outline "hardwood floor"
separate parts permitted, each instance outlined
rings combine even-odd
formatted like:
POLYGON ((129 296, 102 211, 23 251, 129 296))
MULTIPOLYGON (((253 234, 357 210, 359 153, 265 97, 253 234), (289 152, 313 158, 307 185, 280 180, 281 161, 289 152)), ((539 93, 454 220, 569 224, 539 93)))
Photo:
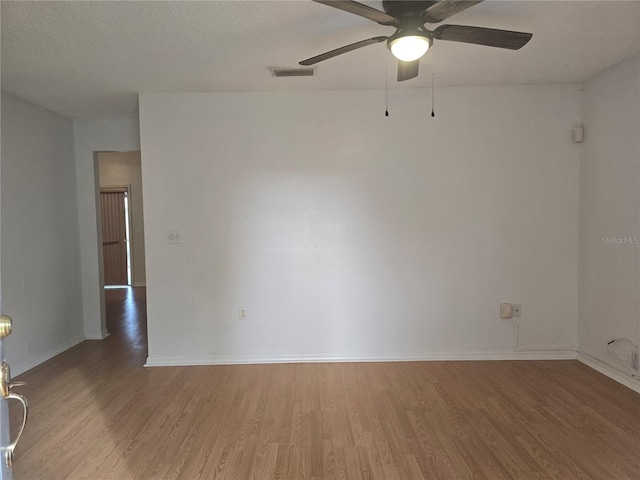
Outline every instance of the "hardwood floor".
MULTIPOLYGON (((31 412, 28 427, 15 453, 15 479, 146 479, 156 478, 211 479, 413 479, 480 478, 491 479, 640 479, 640 395, 575 361, 348 363, 254 365, 142 368, 146 355, 145 289, 107 290, 110 337, 102 341, 86 341, 18 378, 30 383, 20 389, 30 400, 31 412)), ((17 424, 18 409, 12 411, 12 424, 17 424)))

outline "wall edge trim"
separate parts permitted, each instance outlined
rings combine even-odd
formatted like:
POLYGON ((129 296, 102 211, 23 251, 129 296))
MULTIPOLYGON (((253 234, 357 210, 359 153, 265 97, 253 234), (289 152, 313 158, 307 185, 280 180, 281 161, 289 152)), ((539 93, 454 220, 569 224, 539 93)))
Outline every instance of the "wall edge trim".
POLYGON ((26 362, 19 364, 13 368, 11 373, 14 377, 26 372, 39 365, 47 361, 86 340, 84 336, 79 336, 69 341, 65 342, 50 350, 26 362))
POLYGON ((87 340, 102 340, 110 336, 110 333, 105 329, 99 334, 91 334, 85 335, 84 339, 87 340))
POLYGON ((640 381, 636 381, 629 376, 617 370, 606 364, 601 360, 583 351, 579 351, 577 357, 578 361, 634 391, 640 393, 640 381))
POLYGON ((525 352, 491 352, 426 354, 404 355, 377 355, 355 356, 322 354, 316 355, 216 355, 185 357, 173 357, 149 356, 144 366, 149 367, 172 366, 223 365, 246 364, 299 363, 328 363, 351 362, 393 362, 416 361, 492 361, 515 360, 576 360, 576 352, 568 351, 547 351, 539 352, 527 351, 525 352))

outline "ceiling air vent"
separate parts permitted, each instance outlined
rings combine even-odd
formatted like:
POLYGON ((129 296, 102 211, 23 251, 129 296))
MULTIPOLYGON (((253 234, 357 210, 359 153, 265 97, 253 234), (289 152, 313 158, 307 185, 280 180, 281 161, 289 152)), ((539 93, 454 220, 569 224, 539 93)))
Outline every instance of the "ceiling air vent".
POLYGON ((274 77, 304 77, 315 76, 316 69, 315 67, 293 68, 271 67, 270 69, 274 77))

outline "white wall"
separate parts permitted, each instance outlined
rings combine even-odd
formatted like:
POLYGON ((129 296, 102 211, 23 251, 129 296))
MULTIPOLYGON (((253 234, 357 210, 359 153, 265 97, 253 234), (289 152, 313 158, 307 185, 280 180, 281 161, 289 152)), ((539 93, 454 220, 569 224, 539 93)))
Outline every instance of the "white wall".
POLYGON ((129 186, 130 224, 132 267, 132 282, 134 286, 145 286, 145 264, 143 210, 143 197, 141 167, 141 156, 139 152, 103 152, 98 154, 100 187, 117 186, 129 186))
POLYGON ((532 356, 513 352, 511 322, 498 319, 499 302, 522 303, 521 346, 577 345, 579 146, 571 141, 571 131, 581 115, 578 85, 439 88, 437 118, 429 117, 429 91, 413 90, 390 91, 390 118, 384 118, 384 91, 193 94, 140 94, 140 105, 148 293, 149 365, 319 359, 501 358, 532 356), (168 244, 168 230, 181 230, 181 244, 168 244), (247 308, 248 320, 238 321, 238 306, 247 308))
POLYGON ((82 316, 82 288, 80 278, 78 215, 72 121, 60 115, 2 92, 2 174, 1 183, 2 253, 2 309, 14 319, 13 334, 6 339, 6 353, 14 376, 48 359, 84 339, 82 316))
POLYGON ((582 148, 580 176, 580 238, 579 345, 580 351, 626 374, 634 373, 607 352, 607 342, 617 337, 627 338, 640 344, 640 247, 637 242, 640 232, 640 56, 636 55, 586 82, 582 97, 582 118, 585 128, 585 138, 582 148), (637 239, 631 243, 606 242, 616 237, 637 239))
POLYGON ((76 119, 73 123, 75 146, 76 171, 78 188, 77 193, 79 212, 80 246, 83 292, 84 326, 85 336, 90 339, 100 339, 107 335, 104 305, 104 292, 102 286, 102 256, 100 227, 97 221, 97 212, 99 196, 98 170, 94 153, 104 151, 127 151, 140 150, 138 119, 102 119, 98 120, 76 119))

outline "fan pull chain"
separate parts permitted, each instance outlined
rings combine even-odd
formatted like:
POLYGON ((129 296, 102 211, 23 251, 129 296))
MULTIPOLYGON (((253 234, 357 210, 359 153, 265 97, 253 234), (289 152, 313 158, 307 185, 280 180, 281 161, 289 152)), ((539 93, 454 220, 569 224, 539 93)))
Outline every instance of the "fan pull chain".
POLYGON ((388 107, 388 58, 389 56, 385 49, 385 116, 387 117, 389 116, 388 107))
POLYGON ((435 103, 435 53, 436 52, 432 51, 432 109, 431 116, 435 118, 435 109, 434 111, 435 103))

